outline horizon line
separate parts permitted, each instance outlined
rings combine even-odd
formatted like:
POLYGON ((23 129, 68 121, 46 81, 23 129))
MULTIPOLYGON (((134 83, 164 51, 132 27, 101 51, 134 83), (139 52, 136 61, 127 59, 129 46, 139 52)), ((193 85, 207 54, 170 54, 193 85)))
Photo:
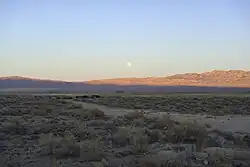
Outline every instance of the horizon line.
POLYGON ((151 78, 155 78, 170 77, 176 75, 194 74, 200 74, 216 72, 228 72, 232 71, 250 72, 250 70, 241 70, 243 69, 236 70, 232 70, 228 69, 230 70, 213 70, 201 72, 194 72, 178 73, 162 76, 156 76, 138 77, 120 77, 106 78, 100 79, 82 80, 69 80, 57 79, 49 78, 39 77, 35 77, 23 75, 16 75, 0 76, 0 79, 5 79, 3 78, 9 79, 11 78, 22 79, 41 80, 48 81, 66 82, 73 83, 71 82, 80 83, 84 83, 92 81, 108 80, 123 79, 136 79, 151 78))

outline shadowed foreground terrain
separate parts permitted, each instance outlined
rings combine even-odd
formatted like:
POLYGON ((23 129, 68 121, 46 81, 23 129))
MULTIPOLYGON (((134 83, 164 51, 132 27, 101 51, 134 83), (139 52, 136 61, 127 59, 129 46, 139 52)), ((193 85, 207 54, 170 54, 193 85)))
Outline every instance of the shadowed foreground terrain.
MULTIPOLYGON (((167 167, 201 167, 205 166, 214 167, 243 166, 250 167, 250 135, 246 132, 232 132, 215 129, 209 124, 193 120, 181 119, 173 119, 171 114, 165 113, 159 115, 150 113, 143 111, 124 110, 123 114, 116 115, 109 111, 110 108, 94 108, 90 102, 80 103, 87 99, 93 103, 109 104, 109 106, 117 106, 125 108, 152 108, 158 104, 156 109, 167 106, 168 112, 172 111, 166 104, 173 102, 178 104, 179 108, 172 110, 178 112, 182 110, 182 114, 189 113, 193 106, 195 113, 199 112, 198 105, 200 109, 207 108, 205 111, 199 110, 204 113, 213 110, 213 106, 216 102, 223 107, 217 109, 221 115, 228 112, 232 105, 236 107, 239 114, 249 114, 249 107, 245 104, 248 99, 237 99, 240 97, 222 97, 214 101, 208 97, 202 100, 193 97, 177 99, 173 97, 168 97, 162 101, 154 97, 150 97, 151 99, 144 97, 130 97, 135 100, 121 98, 114 99, 114 97, 101 97, 97 96, 93 98, 64 96, 16 95, 2 95, 0 98, 0 162, 2 166, 47 167, 73 167, 167 167)), ((158 110, 152 110, 155 114, 158 110)))

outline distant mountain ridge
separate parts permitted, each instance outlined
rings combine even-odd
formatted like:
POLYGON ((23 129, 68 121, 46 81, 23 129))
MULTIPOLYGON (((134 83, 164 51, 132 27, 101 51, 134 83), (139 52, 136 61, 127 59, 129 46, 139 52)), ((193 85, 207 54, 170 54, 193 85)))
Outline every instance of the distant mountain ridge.
POLYGON ((9 76, 7 77, 0 77, 0 81, 3 80, 10 80, 8 81, 15 80, 25 80, 40 81, 55 82, 68 82, 66 81, 57 80, 47 79, 41 79, 28 77, 18 76, 9 76))
POLYGON ((200 73, 192 73, 178 74, 165 77, 158 77, 136 78, 117 78, 113 79, 95 80, 89 81, 86 83, 95 84, 110 84, 127 85, 132 84, 153 85, 159 85, 157 86, 164 85, 172 85, 199 86, 222 86, 243 87, 250 87, 250 71, 236 70, 230 70, 226 71, 220 70, 213 70, 215 71, 200 73))
POLYGON ((112 79, 96 80, 81 82, 73 82, 63 81, 44 79, 39 79, 26 77, 16 76, 4 77, 0 77, 0 90, 11 89, 47 89, 69 91, 105 92, 121 90, 127 91, 150 92, 250 92, 250 71, 236 70, 223 71, 221 70, 214 70, 214 71, 202 73, 193 73, 179 74, 163 77, 132 78, 116 78, 112 79))

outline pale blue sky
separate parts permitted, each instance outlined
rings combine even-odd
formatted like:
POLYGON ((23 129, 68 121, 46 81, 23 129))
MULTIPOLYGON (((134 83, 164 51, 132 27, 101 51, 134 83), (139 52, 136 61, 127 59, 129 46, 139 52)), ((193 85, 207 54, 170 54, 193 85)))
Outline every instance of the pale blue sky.
POLYGON ((0 76, 15 75, 66 80, 87 80, 104 78, 125 77, 165 76, 176 73, 195 72, 202 72, 217 69, 225 70, 230 69, 237 69, 250 70, 250 0, 244 0, 80 0, 69 0, 2 0, 0 4, 0 76), (131 69, 126 66, 127 60, 132 62, 131 69))

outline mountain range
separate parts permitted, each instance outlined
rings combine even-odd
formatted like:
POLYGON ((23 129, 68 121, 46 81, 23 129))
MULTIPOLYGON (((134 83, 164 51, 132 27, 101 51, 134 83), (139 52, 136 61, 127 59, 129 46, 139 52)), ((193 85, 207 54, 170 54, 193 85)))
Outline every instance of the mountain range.
POLYGON ((191 73, 179 74, 163 77, 130 78, 115 78, 111 79, 95 80, 79 82, 71 82, 52 80, 45 80, 25 77, 17 76, 4 77, 0 77, 0 89, 4 90, 9 89, 46 89, 72 91, 86 91, 90 92, 109 91, 116 91, 121 90, 125 91, 152 92, 208 92, 219 92, 217 91, 226 92, 250 92, 250 71, 236 70, 230 70, 226 71, 220 70, 215 70, 210 72, 198 73, 191 73))

